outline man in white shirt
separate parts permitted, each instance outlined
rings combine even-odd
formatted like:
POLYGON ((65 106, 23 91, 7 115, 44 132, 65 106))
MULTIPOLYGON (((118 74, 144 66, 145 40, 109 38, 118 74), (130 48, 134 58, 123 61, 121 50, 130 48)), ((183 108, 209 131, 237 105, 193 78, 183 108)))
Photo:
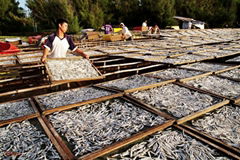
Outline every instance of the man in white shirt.
POLYGON ((146 20, 142 23, 142 27, 147 27, 147 20, 146 20))
POLYGON ((44 62, 46 61, 47 57, 54 58, 65 58, 68 50, 69 48, 72 52, 76 52, 79 54, 83 57, 89 59, 89 56, 85 54, 82 50, 78 49, 78 47, 74 45, 72 38, 68 35, 66 33, 68 29, 68 23, 66 20, 62 19, 58 19, 57 22, 57 29, 56 33, 51 34, 48 38, 44 46, 43 56, 42 57, 41 61, 44 62))
POLYGON ((125 23, 120 23, 120 27, 122 28, 122 36, 124 40, 128 40, 129 39, 133 40, 133 37, 131 33, 128 29, 124 24, 125 23))

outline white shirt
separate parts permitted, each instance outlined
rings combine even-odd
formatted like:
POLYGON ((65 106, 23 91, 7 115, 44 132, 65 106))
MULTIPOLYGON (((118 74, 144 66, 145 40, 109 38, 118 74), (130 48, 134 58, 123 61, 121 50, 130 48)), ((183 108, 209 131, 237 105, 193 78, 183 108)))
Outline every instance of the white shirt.
POLYGON ((70 36, 66 35, 62 39, 57 36, 56 34, 53 34, 49 36, 47 41, 45 45, 43 46, 46 48, 50 51, 50 55, 47 57, 54 58, 65 58, 68 50, 69 49, 73 51, 75 51, 77 48, 74 44, 70 36))
POLYGON ((122 33, 122 35, 123 33, 126 38, 127 39, 132 36, 132 35, 126 26, 123 26, 122 33))

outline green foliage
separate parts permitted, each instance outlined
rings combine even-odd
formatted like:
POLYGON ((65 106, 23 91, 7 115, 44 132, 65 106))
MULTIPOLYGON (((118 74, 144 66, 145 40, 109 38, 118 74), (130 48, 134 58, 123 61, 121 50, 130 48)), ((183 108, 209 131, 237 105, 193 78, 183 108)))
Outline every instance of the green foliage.
POLYGON ((151 25, 157 24, 162 28, 169 25, 176 25, 178 22, 172 18, 176 15, 179 16, 187 17, 206 22, 209 27, 233 27, 240 26, 240 0, 26 0, 27 6, 30 10, 30 17, 26 17, 24 11, 19 6, 18 2, 15 0, 0 0, 0 33, 28 31, 33 31, 33 27, 30 26, 38 25, 38 30, 47 30, 55 28, 55 24, 54 23, 57 18, 66 18, 69 22, 69 32, 76 33, 80 31, 80 28, 92 28, 99 29, 103 24, 108 23, 117 25, 121 22, 123 22, 129 27, 140 26, 144 20, 148 20, 148 24, 151 25))

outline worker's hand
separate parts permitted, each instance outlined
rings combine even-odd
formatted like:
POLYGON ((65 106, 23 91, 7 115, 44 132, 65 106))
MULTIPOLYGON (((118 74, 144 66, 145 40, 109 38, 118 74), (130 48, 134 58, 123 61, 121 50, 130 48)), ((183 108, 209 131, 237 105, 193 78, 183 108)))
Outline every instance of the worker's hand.
POLYGON ((43 63, 45 63, 47 58, 46 56, 42 56, 41 61, 43 63))
POLYGON ((83 57, 89 60, 89 56, 87 54, 83 53, 83 57))

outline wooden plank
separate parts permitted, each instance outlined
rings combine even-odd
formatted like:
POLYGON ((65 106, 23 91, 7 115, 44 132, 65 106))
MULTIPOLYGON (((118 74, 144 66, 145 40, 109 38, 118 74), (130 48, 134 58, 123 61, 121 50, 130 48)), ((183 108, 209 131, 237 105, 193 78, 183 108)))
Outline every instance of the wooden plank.
POLYGON ((226 99, 231 100, 229 101, 233 101, 235 100, 230 98, 217 94, 216 94, 207 90, 196 88, 192 86, 188 85, 184 83, 176 82, 172 82, 175 84, 189 89, 200 92, 201 93, 207 94, 217 98, 226 99))
POLYGON ((82 102, 71 104, 64 106, 59 107, 51 109, 48 109, 43 111, 43 115, 48 115, 55 112, 59 112, 67 110, 80 106, 88 104, 90 104, 103 101, 119 97, 123 96, 123 93, 117 93, 109 96, 105 96, 98 98, 93 99, 84 101, 82 102))
POLYGON ((90 160, 95 159, 106 154, 118 149, 125 146, 137 141, 146 137, 159 131, 163 130, 168 127, 172 125, 174 122, 174 120, 168 120, 166 123, 159 125, 150 128, 135 134, 134 135, 119 142, 117 142, 111 145, 104 148, 91 153, 83 156, 78 159, 80 160, 90 160))
POLYGON ((179 82, 183 82, 183 83, 188 81, 200 78, 208 76, 213 74, 213 72, 209 72, 205 73, 198 75, 186 78, 180 79, 179 78, 179 82))
POLYGON ((63 141, 61 137, 56 131, 52 125, 50 123, 48 119, 44 116, 42 116, 41 119, 41 121, 43 121, 42 123, 44 124, 45 128, 48 128, 48 132, 50 131, 55 139, 56 139, 56 143, 57 143, 60 145, 58 146, 61 151, 61 153, 60 151, 62 157, 67 160, 71 160, 76 159, 72 152, 70 150, 67 146, 63 141))
POLYGON ((175 82, 177 80, 173 79, 175 80, 168 80, 157 83, 144 86, 136 88, 124 90, 124 93, 131 93, 137 91, 145 90, 150 89, 156 87, 157 87, 171 83, 175 82))
POLYGON ((179 125, 175 125, 173 126, 182 130, 188 134, 191 135, 196 138, 219 150, 231 157, 236 159, 240 159, 240 150, 236 148, 230 146, 217 139, 210 136, 195 129, 187 125, 183 124, 179 125))
POLYGON ((151 106, 152 105, 147 104, 141 100, 138 99, 134 97, 127 94, 124 94, 124 98, 123 96, 124 99, 129 101, 130 99, 130 102, 152 113, 160 116, 170 120, 171 118, 171 120, 175 120, 175 118, 170 115, 166 113, 162 112, 156 108, 151 106))
POLYGON ((66 153, 65 152, 63 149, 52 134, 51 132, 41 117, 38 117, 38 121, 39 121, 43 129, 50 140, 54 145, 54 146, 60 154, 63 159, 66 160, 70 160, 70 158, 68 154, 66 153))
POLYGON ((231 67, 225 69, 213 72, 214 74, 218 74, 228 71, 235 69, 240 68, 240 65, 235 66, 231 67))
POLYGON ((191 114, 177 120, 177 124, 180 124, 185 123, 185 122, 193 119, 203 115, 214 110, 223 106, 227 104, 229 104, 230 101, 229 100, 225 100, 221 102, 206 108, 191 114))

